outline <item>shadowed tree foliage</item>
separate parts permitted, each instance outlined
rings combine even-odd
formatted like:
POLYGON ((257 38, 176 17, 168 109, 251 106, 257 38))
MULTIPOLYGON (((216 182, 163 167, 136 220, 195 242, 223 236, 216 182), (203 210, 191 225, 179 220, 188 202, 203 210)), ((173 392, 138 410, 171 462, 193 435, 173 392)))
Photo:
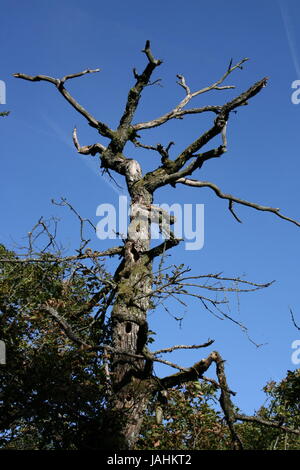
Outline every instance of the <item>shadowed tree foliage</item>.
MULTIPOLYGON (((0 297, 1 312, 0 321, 1 338, 5 340, 7 351, 7 364, 0 367, 0 401, 1 405, 0 426, 0 447, 7 449, 99 449, 98 440, 110 395, 110 387, 107 379, 109 354, 100 348, 87 348, 78 344, 63 331, 60 324, 40 310, 41 302, 53 306, 63 317, 64 321, 72 331, 80 332, 82 341, 111 344, 109 323, 101 323, 82 312, 91 294, 91 290, 99 291, 101 284, 96 278, 99 268, 82 266, 71 269, 69 262, 52 263, 49 253, 40 255, 39 262, 28 262, 0 246, 0 257, 6 261, 0 263, 1 280, 0 297)), ((216 381, 202 376, 202 383, 196 380, 155 393, 149 401, 135 449, 167 449, 224 450, 233 448, 231 433, 218 404, 220 385, 216 381)), ((244 417, 250 420, 236 425, 245 449, 299 449, 299 371, 290 372, 280 384, 270 383, 264 388, 270 398, 268 406, 262 407, 255 417, 244 417)), ((239 417, 239 410, 234 408, 235 415, 239 417)))
MULTIPOLYGON (((171 390, 168 400, 164 405, 164 422, 157 425, 155 409, 158 405, 154 403, 150 406, 142 428, 142 436, 137 445, 138 449, 166 450, 170 449, 189 450, 232 450, 232 441, 228 428, 217 406, 217 389, 214 385, 196 382, 191 382, 185 386, 171 390)), ((249 417, 249 421, 243 422, 237 425, 238 432, 243 442, 244 448, 248 450, 300 450, 300 434, 287 431, 292 429, 299 430, 300 426, 299 392, 300 380, 300 369, 293 372, 288 371, 287 377, 277 384, 273 382, 268 383, 264 388, 266 395, 266 402, 253 417, 249 417), (285 430, 279 428, 280 426, 288 428, 285 430), (271 427, 265 423, 272 423, 271 427)), ((239 415, 239 410, 235 409, 236 414, 239 415)))

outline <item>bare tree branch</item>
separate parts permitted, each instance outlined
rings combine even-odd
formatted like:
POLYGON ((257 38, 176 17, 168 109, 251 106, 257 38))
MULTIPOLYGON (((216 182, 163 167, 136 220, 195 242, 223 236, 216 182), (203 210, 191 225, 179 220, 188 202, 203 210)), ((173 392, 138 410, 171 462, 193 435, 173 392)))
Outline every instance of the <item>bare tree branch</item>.
POLYGON ((97 251, 94 251, 87 249, 85 253, 71 256, 63 257, 58 257, 49 253, 46 259, 36 258, 15 259, 13 258, 0 258, 0 262, 5 262, 14 264, 15 263, 47 263, 62 263, 70 261, 75 261, 79 260, 99 258, 107 256, 121 255, 124 250, 124 246, 117 246, 101 252, 97 251))
MULTIPOLYGON (((196 287, 218 292, 252 292, 258 290, 262 288, 268 287, 273 283, 271 282, 266 284, 260 285, 257 284, 257 287, 256 287, 245 289, 225 287, 218 287, 198 284, 192 283, 186 283, 179 281, 178 285, 180 286, 178 287, 196 287)), ((252 283, 248 283, 253 285, 255 285, 252 283)))
POLYGON ((203 374, 210 366, 214 362, 216 358, 215 352, 214 350, 206 359, 202 359, 189 368, 185 368, 181 370, 181 372, 165 377, 160 380, 164 388, 167 389, 190 381, 194 381, 200 378, 203 374))
POLYGON ((163 124, 172 119, 179 119, 186 115, 193 114, 200 114, 206 112, 213 112, 217 114, 220 110, 221 106, 203 106, 205 107, 186 109, 188 110, 182 110, 174 112, 173 110, 166 114, 158 118, 152 120, 148 122, 139 123, 132 126, 135 131, 157 127, 163 124))
POLYGON ((21 73, 17 73, 13 74, 14 77, 19 78, 30 81, 46 81, 51 83, 55 85, 58 90, 71 105, 73 107, 82 115, 86 118, 90 125, 98 130, 100 134, 106 137, 112 137, 112 132, 107 125, 97 120, 83 107, 74 99, 64 86, 65 81, 72 78, 79 77, 88 73, 92 73, 99 72, 99 69, 92 70, 88 69, 78 73, 67 75, 60 79, 54 78, 48 76, 42 75, 31 76, 26 74, 21 73))
MULTIPOLYGON (((200 278, 213 279, 223 281, 231 281, 239 283, 245 284, 259 288, 263 288, 268 287, 274 283, 276 281, 271 281, 267 283, 257 283, 249 281, 245 279, 241 279, 240 277, 230 278, 232 277, 227 277, 220 275, 223 273, 219 273, 215 274, 209 274, 193 276, 180 277, 180 281, 191 279, 202 279, 200 278)), ((240 292, 240 288, 236 288, 235 291, 240 292)), ((206 288, 206 285, 202 287, 206 288)), ((212 287, 214 286, 208 286, 210 287, 208 288, 212 287)))
POLYGON ((41 305, 39 308, 40 311, 43 311, 51 315, 59 325, 61 328, 65 333, 69 339, 79 346, 83 347, 85 349, 91 349, 91 346, 83 340, 76 335, 70 326, 58 313, 52 306, 48 305, 41 305))
POLYGON ((205 162, 213 158, 217 158, 223 155, 228 149, 223 145, 221 145, 217 148, 215 148, 203 153, 194 155, 192 154, 184 160, 186 161, 179 164, 178 167, 175 163, 174 169, 184 166, 185 163, 192 158, 195 158, 191 163, 184 168, 171 174, 165 178, 165 184, 172 184, 172 185, 176 184, 177 180, 184 177, 192 174, 195 170, 200 169, 205 162))
POLYGON ((247 100, 259 93, 264 86, 266 86, 267 78, 263 78, 252 86, 249 89, 242 93, 231 101, 222 106, 220 111, 216 119, 215 118, 214 126, 203 134, 198 138, 194 142, 188 146, 183 151, 174 161, 175 165, 174 166, 177 171, 182 168, 191 156, 210 141, 214 137, 221 133, 223 138, 223 144, 224 142, 224 128, 226 125, 229 117, 229 113, 238 107, 247 104, 247 100))
POLYGON ((126 105, 125 110, 121 118, 118 130, 128 129, 131 124, 133 117, 138 105, 141 94, 143 90, 149 83, 150 78, 155 68, 159 66, 163 61, 155 59, 151 51, 150 46, 150 41, 147 39, 145 47, 142 52, 146 54, 148 60, 148 64, 141 75, 138 75, 136 70, 134 74, 137 81, 134 86, 130 90, 128 96, 126 105))
POLYGON ((243 449, 243 444, 234 426, 235 418, 233 405, 230 396, 232 393, 228 386, 224 369, 224 361, 217 351, 213 351, 207 358, 198 362, 188 369, 182 370, 175 374, 160 379, 160 382, 165 389, 173 387, 190 381, 194 381, 202 377, 204 373, 210 366, 215 361, 217 374, 220 390, 221 388, 220 402, 227 424, 230 430, 235 448, 241 450, 243 449))
POLYGON ((41 249, 41 253, 45 253, 48 248, 51 247, 59 251, 58 245, 56 241, 57 219, 53 218, 50 221, 50 222, 54 222, 54 233, 51 233, 49 227, 49 221, 46 221, 41 216, 38 221, 34 226, 28 233, 28 243, 29 247, 28 248, 30 257, 33 251, 33 247, 37 239, 43 235, 45 235, 48 241, 45 246, 41 249), (40 232, 36 232, 38 228, 42 228, 40 232))
POLYGON ((196 108, 188 110, 183 110, 184 107, 190 102, 192 98, 212 90, 220 90, 234 88, 234 86, 224 86, 220 87, 220 86, 231 72, 232 73, 236 68, 242 68, 242 64, 248 60, 247 57, 239 62, 235 65, 228 68, 224 75, 218 80, 211 85, 198 90, 192 93, 186 82, 185 77, 181 75, 176 75, 179 80, 178 84, 186 91, 186 95, 175 108, 170 111, 164 115, 160 117, 147 122, 136 124, 133 127, 136 131, 155 127, 159 126, 172 119, 181 117, 188 114, 198 114, 204 112, 210 111, 218 113, 220 110, 220 106, 208 106, 200 108, 196 108))
POLYGON ((189 369, 183 367, 177 364, 170 361, 168 361, 164 359, 159 358, 155 356, 152 356, 152 354, 150 354, 149 359, 150 357, 153 362, 158 362, 168 366, 172 368, 174 368, 182 372, 188 372, 189 369))
POLYGON ((79 221, 80 227, 80 242, 81 240, 80 246, 78 251, 80 255, 81 254, 83 250, 87 245, 90 241, 90 239, 85 238, 84 233, 85 224, 87 223, 88 225, 92 227, 93 231, 96 232, 96 226, 92 223, 90 219, 86 218, 83 218, 73 206, 73 205, 66 200, 66 198, 61 197, 61 202, 56 202, 53 198, 51 202, 55 205, 60 206, 62 206, 60 207, 66 206, 75 214, 79 221))
POLYGON ((83 75, 91 73, 95 73, 100 72, 100 69, 98 68, 93 70, 91 69, 87 69, 82 72, 77 73, 73 74, 70 74, 63 77, 60 81, 63 85, 67 80, 82 76, 83 75))
MULTIPOLYGON (((215 387, 219 389, 222 388, 220 384, 215 380, 207 377, 206 376, 202 376, 201 379, 212 384, 215 387)), ((227 390, 231 395, 235 396, 236 394, 237 393, 231 390, 227 390)))
POLYGON ((191 179, 183 178, 179 178, 175 183, 180 183, 186 185, 196 187, 208 187, 212 189, 217 195, 219 197, 223 199, 227 199, 232 204, 233 202, 250 207, 260 211, 265 211, 273 213, 279 217, 292 223, 300 227, 300 222, 288 217, 281 214, 279 208, 275 208, 264 206, 244 200, 236 197, 230 194, 223 193, 219 187, 213 183, 205 181, 200 181, 191 179))
POLYGON ((293 324, 299 331, 300 329, 300 328, 297 324, 295 320, 293 312, 291 308, 290 307, 290 312, 293 324))
POLYGON ((143 148, 149 150, 155 151, 159 153, 161 156, 161 160, 163 164, 169 157, 169 151, 172 145, 174 145, 174 142, 172 141, 165 147, 161 144, 160 143, 155 146, 147 145, 143 144, 136 139, 137 138, 132 138, 132 143, 137 147, 143 148))
POLYGON ((213 126, 185 148, 178 157, 173 160, 166 159, 161 167, 153 171, 148 173, 144 176, 144 180, 148 188, 153 192, 158 188, 169 184, 173 184, 180 178, 192 174, 196 169, 200 168, 206 160, 220 156, 227 150, 226 127, 230 112, 234 111, 237 107, 248 104, 248 100, 260 92, 262 88, 266 86, 267 79, 266 77, 256 83, 247 90, 222 106, 219 110, 213 126), (194 154, 197 152, 210 141, 219 134, 221 134, 223 144, 216 148, 199 155, 194 154), (184 167, 187 162, 193 157, 196 157, 192 163, 185 168, 184 167))
POLYGON ((251 422, 263 425, 264 426, 276 428, 286 432, 291 433, 298 435, 300 435, 300 430, 294 429, 283 425, 279 422, 270 421, 265 419, 254 416, 249 416, 242 414, 235 414, 235 420, 238 420, 247 422, 251 422))
POLYGON ((152 352, 153 355, 156 355, 168 352, 173 352, 174 350, 181 349, 197 349, 207 347, 214 343, 214 340, 208 340, 207 342, 200 345, 177 345, 167 348, 162 349, 152 352))
POLYGON ((166 251, 176 246, 180 243, 181 239, 176 239, 175 237, 171 237, 159 245, 149 250, 148 253, 149 258, 152 259, 161 255, 166 251))
POLYGON ((218 352, 215 352, 216 371, 221 389, 220 402, 226 421, 231 433, 234 445, 237 450, 243 450, 243 445, 241 440, 234 426, 235 418, 233 403, 232 403, 225 373, 224 366, 224 361, 221 357, 218 352))
POLYGON ((86 155, 90 154, 91 155, 95 157, 96 153, 101 153, 100 154, 106 150, 106 147, 99 143, 93 144, 94 145, 85 146, 81 147, 78 140, 76 127, 74 127, 73 134, 73 142, 78 152, 78 153, 86 155))
POLYGON ((54 308, 48 305, 41 305, 39 308, 40 311, 43 311, 51 315, 65 333, 68 338, 73 342, 84 349, 92 351, 103 350, 108 350, 120 354, 124 354, 131 357, 138 359, 144 359, 144 356, 128 352, 129 351, 122 351, 105 344, 102 344, 95 346, 87 343, 76 335, 70 326, 54 308))

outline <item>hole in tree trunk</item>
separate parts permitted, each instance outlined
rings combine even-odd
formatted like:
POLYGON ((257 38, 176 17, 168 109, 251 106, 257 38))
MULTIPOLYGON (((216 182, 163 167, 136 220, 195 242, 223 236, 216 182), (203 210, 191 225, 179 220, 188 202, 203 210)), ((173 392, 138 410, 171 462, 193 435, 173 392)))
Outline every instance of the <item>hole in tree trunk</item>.
POLYGON ((130 333, 132 328, 131 323, 127 323, 126 326, 126 333, 130 333))

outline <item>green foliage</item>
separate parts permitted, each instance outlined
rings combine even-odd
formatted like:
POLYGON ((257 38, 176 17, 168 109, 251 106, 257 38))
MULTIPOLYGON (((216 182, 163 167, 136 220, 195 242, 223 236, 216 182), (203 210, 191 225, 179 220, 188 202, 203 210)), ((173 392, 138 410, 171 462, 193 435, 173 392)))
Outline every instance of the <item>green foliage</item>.
MULTIPOLYGON (((159 426, 155 420, 155 402, 149 409, 143 425, 141 436, 136 449, 215 450, 232 450, 232 443, 228 428, 216 406, 218 392, 213 386, 198 382, 193 382, 181 388, 176 388, 169 393, 167 405, 163 406, 163 422, 159 426)), ((300 396, 299 392, 300 380, 300 369, 293 372, 288 371, 287 377, 278 384, 274 382, 268 383, 264 389, 267 395, 268 406, 261 407, 256 417, 277 422, 298 430, 300 426, 300 415, 299 408, 300 396)), ((300 437, 275 428, 256 423, 243 422, 236 425, 238 433, 242 440, 245 449, 252 450, 300 450, 300 437)))
POLYGON ((140 439, 136 449, 152 449, 161 450, 165 449, 194 450, 221 450, 230 448, 231 439, 228 429, 223 420, 219 411, 215 410, 216 398, 216 391, 213 386, 197 382, 192 382, 182 387, 173 389, 168 393, 167 404, 162 405, 163 415, 163 421, 161 425, 158 425, 155 420, 155 400, 151 405, 145 418, 140 439))
MULTIPOLYGON (((300 369, 293 371, 288 371, 287 375, 280 383, 270 382, 263 388, 267 395, 268 401, 268 406, 262 406, 256 416, 279 423, 284 426, 300 430, 300 369)), ((284 432, 275 428, 260 426, 245 423, 242 427, 242 433, 248 448, 253 449, 288 450, 300 450, 300 436, 284 432)))
MULTIPOLYGON (((1 285, 0 290, 0 339, 6 343, 7 365, 0 365, 0 447, 23 449, 62 449, 83 448, 92 446, 92 439, 100 425, 105 396, 103 361, 100 353, 82 350, 69 340, 52 318, 41 312, 38 307, 42 303, 53 305, 76 331, 80 330, 81 338, 97 342, 101 341, 101 328, 87 328, 91 322, 91 313, 79 314, 87 302, 92 282, 95 289, 99 289, 101 282, 93 277, 91 273, 83 275, 79 268, 75 273, 66 264, 46 263, 18 263, 0 262, 1 285)), ((14 253, 0 246, 0 258, 17 259, 14 253)), ((47 259, 47 255, 42 255, 43 261, 47 259)))

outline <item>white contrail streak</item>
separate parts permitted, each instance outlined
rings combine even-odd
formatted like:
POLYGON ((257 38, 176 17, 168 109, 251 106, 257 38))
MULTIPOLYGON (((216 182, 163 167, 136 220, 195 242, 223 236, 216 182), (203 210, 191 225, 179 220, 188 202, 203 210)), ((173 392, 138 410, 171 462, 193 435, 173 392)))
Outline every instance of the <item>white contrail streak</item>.
POLYGON ((297 52, 296 46, 296 42, 294 36, 293 29, 294 29, 291 22, 291 16, 289 15, 288 8, 286 2, 287 1, 278 0, 278 3, 283 23, 291 55, 292 59, 297 75, 297 76, 300 80, 300 65, 297 52))
MULTIPOLYGON (((74 146, 73 146, 71 137, 61 130, 59 126, 51 119, 43 113, 42 115, 55 134, 63 143, 69 147, 74 151, 74 146)), ((104 180, 106 184, 108 184, 113 191, 120 195, 125 193, 125 192, 116 187, 111 181, 106 174, 101 175, 104 180)), ((99 167, 97 168, 89 158, 80 158, 88 167, 95 174, 99 177, 99 167)))

